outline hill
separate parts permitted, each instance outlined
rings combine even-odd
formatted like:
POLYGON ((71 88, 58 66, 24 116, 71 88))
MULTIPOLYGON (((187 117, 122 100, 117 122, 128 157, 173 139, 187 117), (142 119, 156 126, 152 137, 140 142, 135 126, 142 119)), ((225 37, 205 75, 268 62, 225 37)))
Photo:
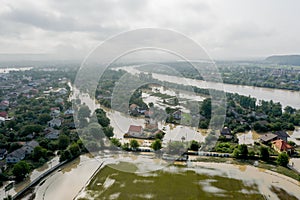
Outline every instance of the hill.
POLYGON ((274 56, 271 56, 266 58, 265 61, 269 63, 277 64, 282 65, 295 65, 300 66, 300 55, 278 55, 274 56))

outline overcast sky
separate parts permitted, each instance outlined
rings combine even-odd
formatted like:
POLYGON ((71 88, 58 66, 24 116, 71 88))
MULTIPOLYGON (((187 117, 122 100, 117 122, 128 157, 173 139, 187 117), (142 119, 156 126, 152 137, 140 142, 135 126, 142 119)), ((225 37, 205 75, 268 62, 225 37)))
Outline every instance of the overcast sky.
POLYGON ((112 36, 122 32, 140 28, 165 28, 177 31, 193 39, 203 47, 213 59, 239 59, 263 57, 276 54, 300 54, 300 28, 299 24, 300 14, 300 0, 251 0, 246 1, 236 0, 209 0, 205 1, 197 0, 90 0, 86 1, 68 0, 23 0, 0 0, 0 54, 52 54, 55 58, 68 59, 72 58, 81 59, 101 42, 112 36))

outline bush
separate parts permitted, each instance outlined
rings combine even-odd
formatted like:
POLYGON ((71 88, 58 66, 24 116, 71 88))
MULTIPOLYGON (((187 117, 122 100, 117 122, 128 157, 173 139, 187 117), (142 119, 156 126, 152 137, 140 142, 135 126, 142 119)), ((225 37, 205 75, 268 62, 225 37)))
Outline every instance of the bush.
POLYGON ((277 163, 278 165, 286 167, 289 162, 289 157, 287 153, 284 152, 280 154, 279 155, 277 159, 277 163))
POLYGON ((270 157, 268 148, 266 147, 261 146, 260 149, 260 155, 261 159, 265 161, 269 160, 269 156, 270 157))
POLYGON ((13 168, 12 172, 14 176, 15 176, 17 181, 19 181, 23 180, 30 171, 30 166, 27 162, 23 161, 19 161, 21 162, 16 163, 13 168))

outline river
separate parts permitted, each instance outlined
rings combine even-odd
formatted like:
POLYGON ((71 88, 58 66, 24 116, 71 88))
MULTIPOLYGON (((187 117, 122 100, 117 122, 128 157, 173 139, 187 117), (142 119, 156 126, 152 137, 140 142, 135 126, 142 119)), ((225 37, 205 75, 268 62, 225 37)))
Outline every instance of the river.
MULTIPOLYGON (((237 93, 241 95, 249 96, 254 97, 259 100, 265 100, 269 101, 272 100, 275 102, 280 102, 283 107, 290 106, 295 108, 300 109, 300 92, 286 90, 278 89, 265 88, 261 87, 247 86, 221 83, 211 82, 186 78, 175 76, 171 76, 162 74, 152 73, 153 78, 163 81, 174 83, 178 84, 178 83, 191 86, 195 86, 200 88, 213 89, 225 91, 231 93, 237 93)), ((137 69, 138 66, 127 66, 123 67, 115 68, 116 70, 121 69, 127 71, 128 73, 135 74, 142 72, 137 69)))

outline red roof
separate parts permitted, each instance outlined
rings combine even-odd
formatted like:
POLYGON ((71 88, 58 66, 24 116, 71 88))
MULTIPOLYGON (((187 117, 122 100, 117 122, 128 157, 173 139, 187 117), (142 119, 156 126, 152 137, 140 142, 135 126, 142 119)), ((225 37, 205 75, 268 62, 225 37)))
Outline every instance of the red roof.
POLYGON ((130 107, 131 110, 133 110, 137 108, 138 106, 135 104, 131 104, 130 107))
POLYGON ((142 126, 130 125, 128 132, 142 132, 142 126))
POLYGON ((58 107, 53 107, 49 109, 52 111, 56 110, 60 110, 60 108, 58 107))
POLYGON ((0 117, 6 118, 8 116, 7 112, 3 111, 1 112, 0 113, 0 117))
POLYGON ((287 151, 288 149, 292 149, 293 147, 284 141, 280 139, 278 140, 276 140, 272 142, 272 143, 275 147, 281 151, 287 151))

